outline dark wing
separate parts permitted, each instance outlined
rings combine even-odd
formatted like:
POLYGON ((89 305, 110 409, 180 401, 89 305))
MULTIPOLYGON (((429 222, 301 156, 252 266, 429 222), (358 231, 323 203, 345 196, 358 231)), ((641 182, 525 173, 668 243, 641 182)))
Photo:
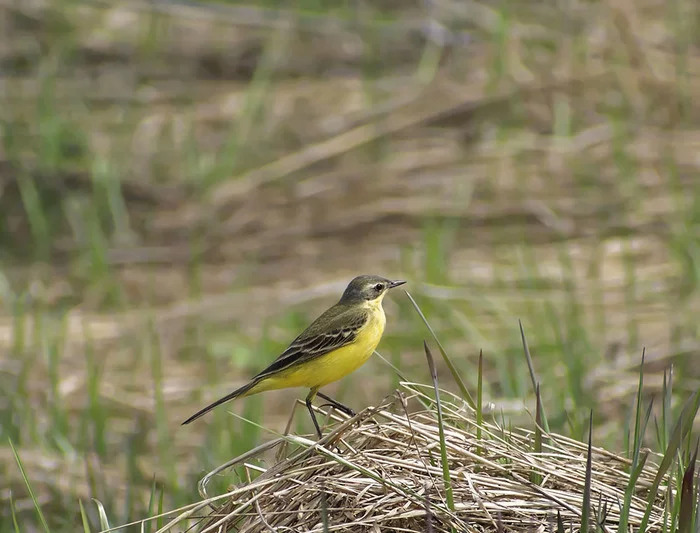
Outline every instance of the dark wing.
POLYGON ((269 366, 253 379, 257 379, 299 363, 311 360, 354 342, 358 333, 367 323, 370 314, 366 310, 331 308, 318 318, 290 344, 288 348, 269 366))

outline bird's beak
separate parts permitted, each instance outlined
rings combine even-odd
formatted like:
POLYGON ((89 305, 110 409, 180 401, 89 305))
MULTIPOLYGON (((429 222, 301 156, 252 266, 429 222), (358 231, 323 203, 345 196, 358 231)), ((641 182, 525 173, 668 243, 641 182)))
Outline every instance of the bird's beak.
POLYGON ((389 288, 391 289, 402 285, 406 283, 406 281, 402 280, 392 280, 390 283, 389 288))

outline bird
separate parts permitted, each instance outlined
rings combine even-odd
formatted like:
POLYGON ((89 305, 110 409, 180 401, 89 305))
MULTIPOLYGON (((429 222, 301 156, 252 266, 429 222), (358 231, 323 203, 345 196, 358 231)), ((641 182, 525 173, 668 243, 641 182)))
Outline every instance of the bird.
POLYGON ((388 291, 407 282, 402 280, 392 280, 376 275, 359 275, 350 281, 339 300, 317 318, 299 335, 289 345, 269 366, 256 375, 246 384, 198 411, 181 424, 189 424, 218 406, 234 399, 246 397, 266 391, 305 386, 309 390, 305 403, 319 438, 323 438, 322 433, 312 407, 312 402, 317 395, 348 416, 356 415, 353 410, 319 391, 322 387, 337 381, 361 367, 374 352, 384 332, 387 318, 381 304, 388 291))

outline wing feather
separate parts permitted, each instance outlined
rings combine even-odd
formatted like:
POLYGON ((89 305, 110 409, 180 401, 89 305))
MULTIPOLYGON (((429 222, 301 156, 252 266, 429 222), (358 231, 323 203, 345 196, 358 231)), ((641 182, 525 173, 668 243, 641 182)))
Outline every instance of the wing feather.
POLYGON ((349 309, 330 317, 322 315, 291 343, 287 349, 270 365, 253 379, 259 379, 272 373, 278 372, 299 363, 311 360, 324 355, 334 350, 350 344, 356 340, 358 332, 366 325, 370 313, 364 311, 358 314, 357 310, 352 310, 352 318, 348 319, 349 309), (324 329, 324 333, 315 333, 314 325, 324 318, 330 322, 324 329))

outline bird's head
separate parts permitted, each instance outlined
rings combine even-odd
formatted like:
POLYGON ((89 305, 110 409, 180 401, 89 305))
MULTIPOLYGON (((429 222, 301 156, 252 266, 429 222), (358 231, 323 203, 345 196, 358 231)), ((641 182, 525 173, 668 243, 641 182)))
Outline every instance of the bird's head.
POLYGON ((376 301, 381 302, 387 291, 404 284, 407 282, 400 280, 390 280, 381 276, 371 275, 362 275, 354 278, 349 284, 345 290, 340 300, 340 303, 353 303, 372 302, 376 301))

